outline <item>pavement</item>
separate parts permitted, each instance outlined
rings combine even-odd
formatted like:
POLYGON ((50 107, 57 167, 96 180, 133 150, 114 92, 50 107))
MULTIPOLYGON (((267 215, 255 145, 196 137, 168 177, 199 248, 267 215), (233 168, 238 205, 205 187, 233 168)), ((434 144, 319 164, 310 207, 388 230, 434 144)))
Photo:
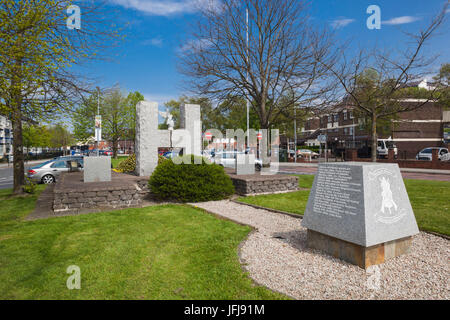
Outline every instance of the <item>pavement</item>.
MULTIPOLYGON (((426 180, 445 181, 450 181, 450 170, 438 170, 428 169, 406 168, 400 168, 403 178, 408 179, 426 180)), ((278 171, 281 173, 294 174, 315 174, 317 171, 318 163, 279 163, 279 167, 278 171)))

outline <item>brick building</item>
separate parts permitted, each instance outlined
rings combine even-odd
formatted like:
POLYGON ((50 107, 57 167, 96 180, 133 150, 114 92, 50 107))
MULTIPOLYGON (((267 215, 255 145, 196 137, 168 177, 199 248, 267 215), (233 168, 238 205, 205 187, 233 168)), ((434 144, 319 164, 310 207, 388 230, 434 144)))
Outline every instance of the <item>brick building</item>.
MULTIPOLYGON (((407 112, 399 113, 396 119, 391 121, 390 127, 385 129, 383 134, 379 134, 379 139, 392 139, 395 143, 398 149, 398 156, 401 158, 414 158, 419 151, 426 147, 430 147, 447 146, 448 141, 444 140, 444 128, 450 127, 450 116, 449 111, 445 111, 439 103, 429 102, 419 109, 407 112)), ((353 105, 343 103, 340 105, 332 108, 321 116, 309 118, 302 129, 299 141, 307 146, 320 145, 316 137, 320 134, 326 134, 328 147, 333 152, 340 155, 345 149, 352 148, 357 148, 360 155, 369 154, 371 143, 370 132, 362 119, 357 119, 354 115, 353 105)), ((400 102, 403 104, 416 104, 419 100, 409 99, 405 99, 400 102)))

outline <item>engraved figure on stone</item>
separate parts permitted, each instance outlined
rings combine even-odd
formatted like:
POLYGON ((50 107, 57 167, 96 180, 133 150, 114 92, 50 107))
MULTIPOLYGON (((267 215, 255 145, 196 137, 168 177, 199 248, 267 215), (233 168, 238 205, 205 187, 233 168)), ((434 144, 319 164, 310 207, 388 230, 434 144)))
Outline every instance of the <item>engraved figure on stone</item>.
POLYGON ((388 179, 384 177, 383 177, 379 179, 379 180, 381 184, 382 192, 381 194, 382 198, 382 202, 381 211, 384 213, 387 208, 392 216, 392 212, 391 209, 394 208, 396 212, 398 208, 398 207, 396 203, 394 202, 390 184, 388 179))
POLYGON ((174 122, 172 114, 168 111, 164 112, 159 111, 159 113, 165 120, 165 122, 168 126, 168 130, 172 131, 174 128, 174 122))

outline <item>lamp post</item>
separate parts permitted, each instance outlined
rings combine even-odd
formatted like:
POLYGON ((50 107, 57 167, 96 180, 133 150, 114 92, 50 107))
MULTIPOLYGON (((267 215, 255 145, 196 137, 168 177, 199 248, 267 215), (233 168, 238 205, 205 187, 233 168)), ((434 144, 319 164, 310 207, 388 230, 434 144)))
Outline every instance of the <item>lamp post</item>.
POLYGON ((95 135, 96 141, 97 157, 99 157, 99 143, 101 140, 101 123, 102 121, 100 113, 100 89, 101 88, 97 87, 98 97, 97 114, 95 118, 95 135))

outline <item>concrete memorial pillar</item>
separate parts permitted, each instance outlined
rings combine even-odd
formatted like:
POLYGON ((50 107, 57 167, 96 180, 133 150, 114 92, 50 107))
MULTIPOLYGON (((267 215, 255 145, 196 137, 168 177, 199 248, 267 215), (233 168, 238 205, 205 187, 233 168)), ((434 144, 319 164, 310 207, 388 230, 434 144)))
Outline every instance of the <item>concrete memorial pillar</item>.
POLYGON ((158 106, 157 102, 140 101, 136 107, 136 139, 135 143, 136 163, 136 173, 140 176, 151 176, 158 163, 158 148, 164 147, 183 148, 183 154, 193 154, 199 156, 201 155, 201 131, 200 106, 196 105, 188 104, 180 106, 180 125, 181 129, 173 130, 158 130, 158 106))
POLYGON ((253 154, 237 154, 236 159, 236 175, 250 175, 255 174, 255 155, 253 154))
POLYGON ((389 259, 407 252, 412 240, 412 236, 418 234, 419 231, 398 164, 347 162, 345 163, 320 163, 308 201, 302 225, 307 228, 307 242, 309 247, 320 250, 341 259, 364 268, 384 262, 389 259))
POLYGON ((99 157, 84 157, 84 170, 83 168, 84 181, 85 183, 90 182, 111 182, 111 157, 107 156, 101 156, 99 157))

